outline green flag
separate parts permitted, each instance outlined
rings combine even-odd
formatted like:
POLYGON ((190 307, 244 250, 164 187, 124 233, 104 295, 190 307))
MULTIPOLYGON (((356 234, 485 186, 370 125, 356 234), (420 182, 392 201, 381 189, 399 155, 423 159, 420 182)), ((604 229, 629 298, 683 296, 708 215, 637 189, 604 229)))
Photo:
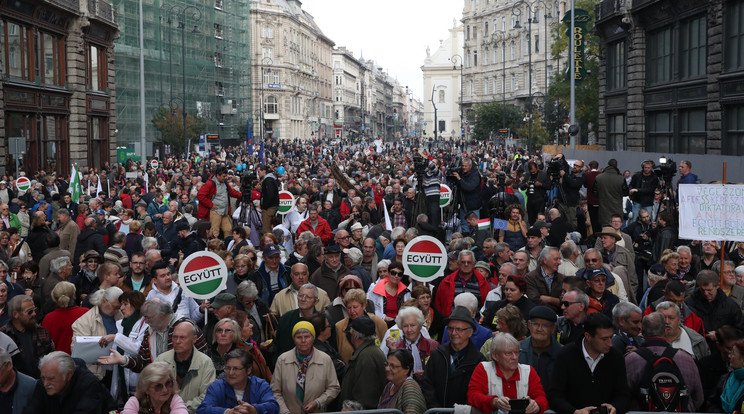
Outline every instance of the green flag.
POLYGON ((69 191, 73 202, 79 202, 80 197, 82 193, 81 183, 80 179, 80 175, 75 164, 73 164, 71 174, 69 191))

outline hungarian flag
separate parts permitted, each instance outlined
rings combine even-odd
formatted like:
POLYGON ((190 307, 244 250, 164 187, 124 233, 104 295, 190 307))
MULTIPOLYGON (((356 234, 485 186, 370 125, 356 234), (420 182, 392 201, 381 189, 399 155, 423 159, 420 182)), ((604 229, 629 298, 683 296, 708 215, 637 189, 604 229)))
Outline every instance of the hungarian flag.
POLYGON ((69 189, 73 202, 79 202, 82 191, 80 175, 75 164, 73 164, 72 169, 71 176, 69 181, 70 183, 69 189))
POLYGON ((489 230, 490 220, 489 218, 485 218, 483 219, 479 219, 478 224, 478 229, 481 230, 489 230))

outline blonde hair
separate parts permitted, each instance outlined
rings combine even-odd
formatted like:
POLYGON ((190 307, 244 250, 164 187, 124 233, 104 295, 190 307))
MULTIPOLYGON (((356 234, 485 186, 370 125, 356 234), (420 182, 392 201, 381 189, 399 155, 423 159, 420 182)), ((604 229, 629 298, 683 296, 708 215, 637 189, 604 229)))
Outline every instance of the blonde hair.
POLYGON ((60 308, 64 308, 68 307, 70 303, 74 303, 74 299, 76 295, 76 288, 74 284, 66 281, 61 281, 56 284, 53 289, 51 293, 51 298, 54 303, 60 308))
MULTIPOLYGON (((149 410, 154 408, 147 394, 149 387, 153 384, 167 378, 173 382, 173 396, 179 392, 178 385, 168 364, 164 362, 153 362, 146 366, 140 373, 135 394, 135 396, 140 403, 140 412, 151 412, 149 410)), ((167 408, 168 413, 170 410, 170 404, 167 402, 163 407, 163 414, 167 408)))

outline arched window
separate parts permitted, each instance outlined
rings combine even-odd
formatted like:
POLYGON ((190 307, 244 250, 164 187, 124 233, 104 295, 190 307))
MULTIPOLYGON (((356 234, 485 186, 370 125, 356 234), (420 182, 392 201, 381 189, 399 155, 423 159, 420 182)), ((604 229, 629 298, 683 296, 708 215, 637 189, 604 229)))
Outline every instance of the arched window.
POLYGON ((512 41, 510 45, 510 59, 512 60, 516 59, 516 45, 514 41, 512 41))
POLYGON ((444 90, 440 90, 439 93, 439 103, 445 103, 445 92, 444 90))

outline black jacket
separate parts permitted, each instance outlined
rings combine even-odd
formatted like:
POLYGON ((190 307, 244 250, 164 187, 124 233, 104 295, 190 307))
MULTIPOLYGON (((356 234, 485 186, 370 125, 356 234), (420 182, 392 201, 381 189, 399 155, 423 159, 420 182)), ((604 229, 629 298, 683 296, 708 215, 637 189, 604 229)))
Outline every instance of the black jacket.
POLYGON ((467 394, 470 378, 477 365, 484 360, 482 355, 471 341, 463 350, 463 354, 455 372, 450 372, 450 359, 452 350, 449 342, 438 346, 432 353, 425 367, 421 387, 427 403, 427 408, 451 408, 455 404, 467 404, 467 394))
POLYGON ((572 207, 577 207, 581 197, 579 193, 581 188, 585 183, 584 175, 583 172, 576 175, 569 173, 565 174, 562 179, 562 186, 565 197, 566 205, 572 207))
POLYGON ((279 206, 279 188, 278 183, 274 177, 273 174, 269 173, 263 179, 261 186, 261 209, 276 208, 279 206))
POLYGON ((474 164, 470 171, 461 176, 461 178, 458 183, 460 189, 461 201, 467 211, 472 211, 479 210, 482 204, 481 187, 481 176, 474 164))
POLYGON ((97 230, 86 227, 79 233, 73 261, 73 265, 78 264, 81 256, 89 250, 94 250, 98 252, 102 258, 106 250, 106 246, 102 235, 97 230))
POLYGON ((644 176, 641 170, 632 176, 629 187, 631 189, 637 189, 638 191, 631 195, 631 200, 636 203, 638 203, 642 206, 648 206, 653 205, 654 197, 654 190, 660 186, 659 178, 652 172, 649 176, 644 176))
POLYGON ((98 378, 85 367, 77 366, 70 381, 69 388, 55 396, 48 396, 42 382, 38 380, 32 396, 29 400, 24 410, 24 414, 52 414, 61 413, 94 414, 106 413, 117 409, 116 403, 98 378))
POLYGON ((593 374, 584 358, 582 348, 582 342, 567 344, 559 353, 556 359, 551 387, 547 392, 550 408, 558 413, 572 413, 576 410, 591 406, 599 406, 603 403, 613 404, 619 414, 625 413, 628 409, 631 396, 627 381, 625 362, 622 354, 613 348, 598 362, 593 374))
POLYGON ((44 253, 47 248, 47 238, 51 231, 46 225, 42 226, 38 226, 32 227, 29 231, 28 236, 26 241, 28 244, 32 254, 33 259, 37 264, 44 255, 44 253))
POLYGON ((685 304, 696 314, 702 319, 706 331, 713 331, 725 325, 729 325, 740 329, 744 328, 744 320, 741 310, 736 302, 730 298, 719 288, 716 296, 713 302, 708 302, 703 295, 699 287, 690 296, 685 299, 685 304))

